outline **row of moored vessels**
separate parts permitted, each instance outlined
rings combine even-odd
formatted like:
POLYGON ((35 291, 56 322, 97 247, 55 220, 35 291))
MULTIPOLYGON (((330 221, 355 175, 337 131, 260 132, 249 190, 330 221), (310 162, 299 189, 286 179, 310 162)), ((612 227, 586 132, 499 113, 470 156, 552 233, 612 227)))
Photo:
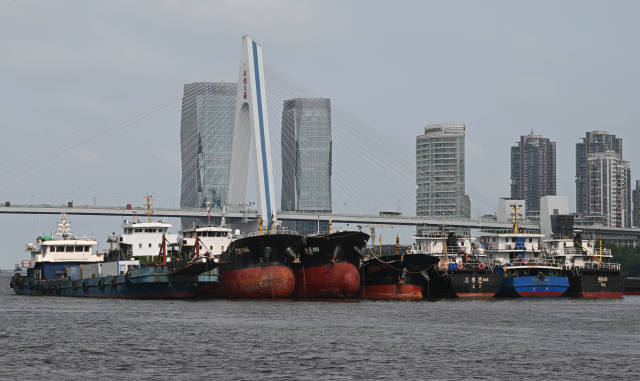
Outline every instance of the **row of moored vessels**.
POLYGON ((160 298, 231 298, 250 299, 293 298, 353 298, 403 300, 442 298, 485 298, 497 296, 551 297, 555 296, 620 298, 623 290, 621 266, 610 262, 611 252, 577 236, 543 241, 543 234, 520 233, 515 219, 513 232, 483 232, 477 240, 463 234, 439 232, 417 235, 412 247, 402 248, 397 244, 393 255, 383 256, 366 246, 370 235, 360 231, 345 231, 305 236, 294 231, 259 228, 258 232, 243 234, 224 226, 206 226, 183 229, 180 235, 169 233, 170 224, 163 221, 151 221, 150 205, 147 201, 147 220, 124 221, 122 235, 109 237, 110 250, 98 253, 96 240, 88 237, 75 237, 64 213, 55 234, 39 236, 36 243, 26 245, 31 256, 26 275, 16 273, 11 279, 11 286, 17 294, 99 297, 160 298))

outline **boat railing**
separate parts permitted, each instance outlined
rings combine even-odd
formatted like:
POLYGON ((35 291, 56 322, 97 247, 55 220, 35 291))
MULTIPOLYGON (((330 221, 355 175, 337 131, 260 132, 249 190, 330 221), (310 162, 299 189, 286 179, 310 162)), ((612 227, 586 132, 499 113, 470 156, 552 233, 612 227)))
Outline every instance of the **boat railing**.
POLYGON ((561 263, 552 259, 542 258, 534 259, 522 261, 513 261, 505 263, 504 266, 509 267, 556 267, 561 268, 564 266, 561 263))
POLYGON ((273 229, 269 231, 257 232, 253 232, 243 233, 235 237, 238 238, 245 238, 258 236, 263 235, 299 235, 301 234, 296 231, 292 230, 277 229, 273 229))
POLYGON ((621 264, 617 263, 603 262, 587 262, 580 266, 573 266, 576 267, 587 269, 597 270, 601 269, 606 270, 611 270, 620 271, 621 269, 621 264))

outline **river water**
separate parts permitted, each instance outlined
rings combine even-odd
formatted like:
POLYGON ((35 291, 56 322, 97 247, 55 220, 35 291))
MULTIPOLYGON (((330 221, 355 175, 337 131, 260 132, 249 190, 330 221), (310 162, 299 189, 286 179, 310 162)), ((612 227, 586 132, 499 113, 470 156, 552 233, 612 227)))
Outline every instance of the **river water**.
POLYGON ((447 300, 432 302, 373 302, 230 301, 216 300, 185 301, 125 300, 16 296, 8 286, 10 278, 2 276, 0 282, 0 379, 85 379, 102 378, 161 379, 309 379, 591 379, 602 377, 609 379, 638 379, 640 372, 640 297, 628 296, 621 300, 525 299, 476 301, 447 300))

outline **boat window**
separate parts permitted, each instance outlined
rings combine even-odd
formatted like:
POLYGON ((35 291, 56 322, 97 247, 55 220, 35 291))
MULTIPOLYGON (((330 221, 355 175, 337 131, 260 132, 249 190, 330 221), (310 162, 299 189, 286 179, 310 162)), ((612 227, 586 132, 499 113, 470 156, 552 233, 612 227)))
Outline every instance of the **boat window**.
POLYGON ((83 246, 75 246, 74 251, 78 252, 82 252, 83 250, 83 246))
POLYGON ((135 229, 136 234, 137 233, 142 231, 142 229, 135 229))
POLYGON ((89 252, 90 250, 90 246, 84 246, 84 250, 85 252, 89 252))
POLYGON ((64 251, 69 252, 73 252, 74 250, 74 246, 66 246, 66 250, 64 251))
POLYGON ((529 242, 531 243, 532 242, 532 238, 529 238, 529 242))
POLYGON ((62 246, 56 246, 56 252, 64 252, 64 247, 62 246))
POLYGON ((148 245, 150 249, 152 246, 152 244, 150 243, 148 245))
POLYGON ((213 250, 213 246, 210 246, 210 250, 213 250))
POLYGON ((142 248, 142 244, 140 242, 139 244, 139 248, 142 248))

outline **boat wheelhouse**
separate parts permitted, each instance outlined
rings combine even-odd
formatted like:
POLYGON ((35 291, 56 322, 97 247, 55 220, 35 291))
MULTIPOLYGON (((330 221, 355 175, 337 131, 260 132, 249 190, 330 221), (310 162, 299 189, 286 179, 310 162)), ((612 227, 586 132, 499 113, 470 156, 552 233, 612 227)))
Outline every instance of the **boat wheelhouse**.
POLYGON ((181 256, 188 258, 194 255, 198 256, 211 257, 217 262, 220 255, 224 252, 231 242, 233 237, 231 228, 222 226, 196 226, 191 228, 182 229, 180 233, 182 237, 181 242, 181 256))
POLYGON ((121 259, 132 258, 139 259, 143 263, 149 263, 154 261, 156 257, 161 255, 163 239, 169 250, 178 245, 178 234, 168 232, 172 225, 162 220, 152 221, 151 217, 152 213, 150 200, 152 196, 144 196, 147 200, 145 205, 147 209, 145 213, 148 221, 139 221, 135 216, 130 220, 125 220, 122 226, 123 232, 118 241, 121 259))
POLYGON ((104 255, 96 251, 97 242, 94 238, 86 237, 75 237, 72 232, 71 225, 67 220, 66 213, 62 213, 60 222, 58 223, 56 233, 49 235, 44 235, 38 236, 35 244, 31 243, 26 245, 26 251, 30 252, 31 258, 30 262, 34 266, 27 271, 33 271, 35 279, 55 279, 60 278, 63 274, 66 266, 77 264, 95 263, 103 261, 104 255))

